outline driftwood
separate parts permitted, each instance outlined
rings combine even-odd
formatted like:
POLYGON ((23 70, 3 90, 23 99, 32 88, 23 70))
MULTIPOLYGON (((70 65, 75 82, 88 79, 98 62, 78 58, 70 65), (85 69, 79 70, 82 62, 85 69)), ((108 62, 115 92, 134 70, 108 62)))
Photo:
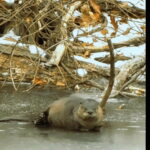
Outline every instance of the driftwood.
POLYGON ((145 72, 146 66, 144 66, 138 70, 131 78, 131 79, 124 84, 120 90, 121 91, 126 87, 137 79, 139 75, 143 74, 145 72))
POLYGON ((64 42, 63 44, 59 44, 56 48, 52 55, 51 59, 47 62, 46 63, 45 65, 47 66, 56 65, 57 66, 61 60, 65 52, 65 48, 66 49, 64 42))
POLYGON ((123 90, 128 84, 132 82, 143 72, 144 72, 145 68, 144 66, 145 64, 145 56, 139 56, 129 61, 123 66, 122 67, 118 75, 115 77, 115 81, 112 94, 111 97, 115 96, 121 91, 119 90, 123 90), (142 67, 142 72, 137 70, 141 70, 142 67), (132 78, 134 79, 131 79, 132 78), (130 79, 132 80, 129 80, 130 79))

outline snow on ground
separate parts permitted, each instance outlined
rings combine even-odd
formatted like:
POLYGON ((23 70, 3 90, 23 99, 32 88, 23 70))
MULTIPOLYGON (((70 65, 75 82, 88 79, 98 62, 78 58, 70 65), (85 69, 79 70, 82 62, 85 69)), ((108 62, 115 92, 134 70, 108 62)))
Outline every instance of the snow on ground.
POLYGON ((88 74, 87 73, 86 69, 82 68, 78 68, 78 69, 74 71, 81 77, 83 77, 88 74))
POLYGON ((17 42, 20 38, 20 36, 15 35, 13 31, 12 30, 10 31, 2 37, 0 39, 0 44, 15 45, 17 44, 17 46, 24 47, 28 47, 29 51, 33 54, 38 54, 42 56, 42 57, 46 55, 45 51, 39 47, 34 45, 30 44, 17 43, 17 42), (12 38, 15 40, 7 40, 7 38, 12 38), (16 39, 16 43, 15 41, 16 39))

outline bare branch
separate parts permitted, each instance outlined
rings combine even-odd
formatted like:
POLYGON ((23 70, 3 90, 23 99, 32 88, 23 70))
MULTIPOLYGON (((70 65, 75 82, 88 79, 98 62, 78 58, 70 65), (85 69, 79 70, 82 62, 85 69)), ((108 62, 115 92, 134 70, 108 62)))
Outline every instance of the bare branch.
POLYGON ((101 10, 104 12, 108 12, 106 13, 110 12, 111 14, 111 11, 115 11, 119 12, 116 14, 122 16, 126 17, 126 16, 137 19, 140 18, 144 18, 146 13, 145 14, 145 10, 142 9, 135 6, 134 4, 130 3, 132 6, 125 4, 125 2, 118 1, 114 0, 113 1, 111 0, 98 0, 98 4, 101 6, 101 10))
POLYGON ((115 92, 115 96, 116 95, 116 91, 120 91, 129 78, 133 76, 137 71, 137 70, 142 68, 145 64, 145 56, 139 56, 135 58, 131 60, 130 60, 125 64, 121 67, 121 69, 119 73, 115 78, 115 81, 112 94, 113 96, 115 92))
MULTIPOLYGON (((72 44, 70 44, 70 46, 74 51, 75 49, 76 53, 79 53, 87 51, 87 50, 93 53, 94 52, 100 52, 109 51, 109 47, 107 46, 100 47, 90 46, 75 46, 72 44)), ((137 46, 141 45, 145 43, 145 37, 138 37, 134 38, 130 40, 125 41, 120 43, 113 43, 114 50, 115 49, 123 47, 136 46, 137 46)))
MULTIPOLYGON (((130 80, 129 80, 123 84, 119 86, 120 88, 114 90, 113 88, 112 95, 109 97, 113 98, 111 97, 116 97, 117 95, 121 95, 125 96, 123 95, 132 96, 132 94, 128 93, 123 91, 125 87, 126 87, 130 84, 134 82, 138 77, 140 75, 144 73, 145 71, 145 67, 146 69, 145 65, 144 68, 143 66, 141 70, 141 68, 132 76, 130 80)), ((120 80, 125 81, 121 79, 118 79, 118 85, 120 82, 120 80)), ((124 76, 126 77, 127 76, 125 72, 124 76)), ((137 94, 136 97, 138 96, 137 94)), ((134 93, 133 95, 135 95, 134 93)))
POLYGON ((113 51, 114 49, 110 39, 108 40, 107 40, 109 48, 110 48, 110 56, 111 60, 110 67, 110 77, 108 86, 105 91, 104 91, 102 95, 103 95, 102 98, 102 100, 100 104, 101 107, 104 108, 111 93, 113 87, 115 75, 115 70, 114 55, 113 51))
MULTIPOLYGON (((79 7, 80 3, 81 5, 81 1, 77 1, 73 3, 70 7, 68 13, 64 16, 62 17, 61 26, 61 32, 62 40, 67 40, 68 39, 67 32, 67 23, 68 21, 72 16, 76 8, 79 7)), ((55 50, 52 55, 52 58, 44 65, 49 66, 54 65, 58 66, 58 65, 62 58, 65 52, 66 48, 65 42, 63 41, 61 44, 57 45, 56 49, 55 50)))
MULTIPOLYGON (((132 58, 127 56, 126 56, 122 54, 116 54, 115 56, 114 54, 115 62, 120 61, 128 60, 132 58)), ((99 57, 95 58, 95 60, 101 62, 105 63, 110 64, 110 57, 111 56, 107 55, 103 57, 99 57)))
POLYGON ((69 20, 72 16, 74 12, 79 6, 81 3, 81 1, 77 1, 73 3, 70 7, 66 15, 62 17, 61 27, 61 31, 62 33, 63 39, 67 38, 67 24, 69 20))
POLYGON ((139 69, 139 71, 135 73, 129 81, 124 84, 120 90, 121 91, 130 84, 134 82, 138 77, 140 75, 145 72, 146 66, 142 67, 142 69, 139 69))

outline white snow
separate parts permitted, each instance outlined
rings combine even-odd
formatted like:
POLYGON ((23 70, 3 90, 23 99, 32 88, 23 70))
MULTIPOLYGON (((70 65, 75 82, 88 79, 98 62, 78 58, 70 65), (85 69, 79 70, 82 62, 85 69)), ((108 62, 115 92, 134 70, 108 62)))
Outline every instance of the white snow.
POLYGON ((13 4, 15 1, 16 0, 4 0, 6 3, 13 4))
POLYGON ((82 68, 78 68, 78 69, 74 71, 81 77, 83 77, 88 74, 87 73, 86 69, 82 68))
POLYGON ((20 38, 20 36, 15 35, 13 31, 12 30, 10 31, 2 37, 0 37, 0 44, 15 45, 17 44, 18 46, 23 47, 28 47, 29 51, 33 54, 38 54, 42 56, 43 58, 46 54, 45 51, 39 47, 35 45, 29 44, 18 43, 20 42, 17 43, 17 42, 20 38), (7 40, 6 38, 14 38, 12 39, 16 40, 16 42, 14 41, 7 40))
POLYGON ((103 63, 102 63, 90 58, 85 58, 81 56, 74 56, 75 59, 78 60, 89 63, 93 64, 97 66, 108 67, 110 65, 103 63))

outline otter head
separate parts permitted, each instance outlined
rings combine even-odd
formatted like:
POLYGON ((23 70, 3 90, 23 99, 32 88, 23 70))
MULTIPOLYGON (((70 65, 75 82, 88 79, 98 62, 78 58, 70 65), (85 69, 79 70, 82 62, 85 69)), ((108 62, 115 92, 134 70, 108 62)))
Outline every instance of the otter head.
POLYGON ((98 102, 92 99, 86 99, 85 101, 80 103, 77 113, 79 118, 85 121, 90 121, 94 120, 92 121, 96 120, 94 121, 102 120, 103 116, 103 112, 101 107, 100 106, 98 102))

